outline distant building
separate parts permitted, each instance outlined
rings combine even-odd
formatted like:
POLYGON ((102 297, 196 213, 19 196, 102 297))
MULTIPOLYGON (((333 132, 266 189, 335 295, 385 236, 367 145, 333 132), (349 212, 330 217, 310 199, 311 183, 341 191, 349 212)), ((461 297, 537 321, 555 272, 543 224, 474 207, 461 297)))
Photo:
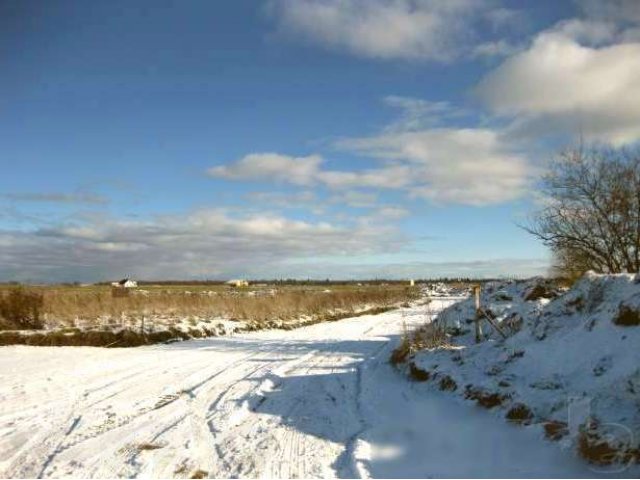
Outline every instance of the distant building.
POLYGON ((137 287, 137 282, 128 278, 126 278, 116 282, 112 282, 112 286, 114 287, 121 288, 133 288, 137 287))
POLYGON ((415 285, 415 281, 412 279, 410 279, 409 282, 410 286, 414 286, 415 285))
POLYGON ((226 282, 227 285, 232 286, 237 288, 241 287, 245 287, 249 286, 249 282, 247 280, 239 279, 233 279, 226 282))

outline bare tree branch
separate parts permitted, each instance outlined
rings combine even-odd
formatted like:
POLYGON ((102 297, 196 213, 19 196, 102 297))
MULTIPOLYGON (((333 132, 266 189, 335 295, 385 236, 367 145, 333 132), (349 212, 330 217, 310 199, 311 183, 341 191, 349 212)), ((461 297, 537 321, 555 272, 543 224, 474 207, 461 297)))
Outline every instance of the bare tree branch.
POLYGON ((563 152, 553 161, 547 174, 542 178, 541 189, 548 201, 547 205, 536 213, 531 223, 523 228, 550 247, 555 258, 557 270, 579 275, 587 269, 602 273, 637 272, 640 268, 640 150, 632 151, 602 147, 580 147, 563 152))

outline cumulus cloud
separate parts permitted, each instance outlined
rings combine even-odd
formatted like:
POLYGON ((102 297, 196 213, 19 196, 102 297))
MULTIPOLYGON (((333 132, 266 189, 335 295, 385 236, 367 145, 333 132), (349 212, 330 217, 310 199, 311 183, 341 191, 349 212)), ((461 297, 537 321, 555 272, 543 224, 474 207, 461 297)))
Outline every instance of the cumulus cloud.
POLYGON ((253 202, 262 205, 297 208, 302 206, 306 207, 318 204, 318 199, 316 193, 310 190, 304 190, 297 192, 283 192, 279 191, 275 192, 250 192, 244 197, 253 202))
MULTIPOLYGON (((520 135, 560 132, 582 135, 589 140, 609 142, 620 145, 640 139, 640 41, 627 41, 622 37, 626 34, 615 24, 594 19, 564 21, 537 35, 529 48, 512 56, 483 79, 477 88, 477 95, 494 113, 515 119, 511 130, 520 135)), ((627 5, 633 10, 635 3, 627 5)))
POLYGON ((59 281, 108 279, 128 275, 144 278, 208 278, 232 276, 269 276, 275 267, 284 270, 287 262, 311 258, 322 255, 340 255, 369 254, 401 248, 405 240, 392 226, 379 224, 351 222, 339 224, 300 221, 269 214, 234 217, 224 210, 205 210, 182 216, 165 216, 139 221, 108 220, 72 225, 63 225, 32 231, 0 230, 0 263, 3 267, 3 278, 7 279, 59 281))
POLYGON ((387 130, 380 134, 368 137, 343 139, 336 144, 337 148, 377 159, 383 163, 380 167, 362 170, 340 171, 323 169, 323 159, 316 155, 308 157, 297 157, 275 154, 250 154, 231 164, 210 169, 210 175, 239 180, 244 179, 276 180, 304 186, 323 185, 336 190, 342 189, 354 191, 365 188, 402 190, 412 196, 428 199, 440 203, 454 203, 480 206, 512 200, 523 195, 533 171, 525 157, 519 154, 502 139, 499 132, 491 129, 473 128, 460 129, 440 127, 420 130, 387 130))
POLYGON ((208 170, 210 176, 232 179, 252 179, 257 180, 268 178, 273 180, 284 181, 298 185, 306 186, 315 182, 317 173, 323 160, 320 156, 314 155, 303 157, 294 157, 273 153, 254 153, 245 156, 233 164, 214 167, 208 170))
POLYGON ((381 134, 376 136, 343 140, 339 143, 341 147, 364 154, 389 160, 402 161, 411 172, 411 183, 407 189, 412 195, 442 203, 458 203, 474 205, 483 205, 511 200, 522 195, 528 183, 532 170, 524 157, 516 153, 503 142, 498 132, 488 129, 469 129, 435 128, 417 131, 381 134))
POLYGON ((482 26, 501 27, 507 18, 512 17, 510 9, 493 7, 494 2, 478 0, 321 0, 272 0, 269 4, 269 10, 277 22, 280 33, 292 35, 338 50, 345 50, 358 56, 380 59, 412 59, 447 62, 466 54, 478 43, 479 31, 482 26))
POLYGON ((321 185, 336 189, 355 187, 399 188, 408 184, 410 172, 406 167, 393 165, 372 169, 356 171, 344 171, 321 169, 324 159, 318 155, 299 157, 273 153, 252 153, 230 164, 210 168, 207 172, 210 176, 238 180, 249 180, 276 181, 285 182, 300 186, 321 185))
POLYGON ((376 216, 387 219, 398 219, 406 217, 410 214, 409 210, 402 207, 394 206, 383 206, 376 210, 376 216))
POLYGON ((474 47, 471 52, 471 57, 501 57, 509 55, 517 51, 519 47, 503 39, 495 41, 482 43, 474 47))

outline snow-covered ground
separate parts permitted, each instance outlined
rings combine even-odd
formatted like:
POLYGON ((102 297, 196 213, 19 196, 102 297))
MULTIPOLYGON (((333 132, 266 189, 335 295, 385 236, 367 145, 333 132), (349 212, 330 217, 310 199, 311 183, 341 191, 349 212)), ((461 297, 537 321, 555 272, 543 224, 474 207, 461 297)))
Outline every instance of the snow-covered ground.
POLYGON ((451 334, 447 343, 438 348, 419 352, 409 359, 410 364, 428 376, 431 388, 449 390, 491 408, 494 415, 525 424, 528 430, 541 431, 545 429, 569 455, 577 452, 594 463, 607 464, 598 469, 639 475, 640 407, 640 275, 602 275, 588 274, 567 292, 563 292, 544 279, 490 283, 483 287, 482 306, 507 338, 503 340, 498 331, 483 319, 484 341, 476 344, 474 331, 475 301, 471 298, 444 309, 435 322, 451 334))
POLYGON ((425 384, 408 382, 387 361, 402 331, 417 326, 453 300, 440 298, 428 306, 420 305, 381 314, 310 326, 291 331, 277 330, 129 349, 105 349, 86 347, 0 347, 0 477, 264 477, 587 477, 599 475, 585 464, 542 439, 538 432, 508 425, 483 410, 462 404, 454 397, 429 390, 425 384))

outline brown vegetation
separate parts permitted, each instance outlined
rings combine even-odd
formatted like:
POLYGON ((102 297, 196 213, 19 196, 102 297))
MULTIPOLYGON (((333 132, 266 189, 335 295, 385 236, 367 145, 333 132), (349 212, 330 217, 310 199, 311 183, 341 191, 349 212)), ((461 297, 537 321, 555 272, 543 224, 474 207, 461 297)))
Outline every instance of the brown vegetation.
POLYGON ((613 319, 614 325, 625 326, 636 326, 640 325, 640 311, 637 310, 625 305, 621 305, 618 312, 617 316, 613 319))
POLYGON ((214 336, 220 333, 214 324, 200 323, 197 328, 178 327, 178 322, 187 317, 196 325, 194 317, 225 318, 245 322, 236 326, 236 331, 251 331, 269 328, 289 329, 361 315, 382 313, 417 296, 417 290, 399 286, 376 286, 362 288, 346 287, 333 290, 293 287, 249 294, 228 289, 192 292, 179 289, 154 291, 134 291, 129 296, 113 297, 108 287, 67 288, 49 287, 27 290, 22 288, 0 291, 0 313, 0 345, 131 347, 194 338, 214 336), (47 319, 49 329, 45 332, 16 331, 43 327, 43 318, 47 319), (141 320, 146 317, 146 328, 141 320))
POLYGON ((444 375, 440 380, 439 385, 439 389, 443 391, 455 391, 457 388, 457 384, 453 378, 448 375, 444 375))
POLYGON ((448 345, 447 337, 444 328, 434 323, 429 323, 422 326, 410 333, 406 333, 403 337, 400 343, 392 353, 390 360, 392 364, 404 363, 411 354, 420 350, 437 348, 448 345))
POLYGON ((393 350, 390 359, 390 364, 397 365, 403 363, 406 361, 411 352, 409 338, 405 336, 401 341, 399 345, 393 350))
POLYGON ((21 287, 17 287, 5 292, 0 292, 0 330, 5 329, 40 329, 44 326, 41 320, 41 311, 43 307, 43 295, 37 292, 29 291, 21 287))
POLYGON ((506 413, 506 417, 510 422, 518 424, 529 424, 534 417, 533 413, 530 408, 526 405, 522 403, 517 403, 510 408, 506 413))
POLYGON ((597 422, 588 422, 581 427, 578 437, 578 452, 580 456, 590 463, 603 466, 617 464, 626 464, 640 460, 638 449, 632 448, 627 445, 621 444, 613 444, 607 436, 599 434, 597 422))
POLYGON ((378 308, 383 309, 417 297, 417 289, 394 285, 389 286, 341 287, 329 291, 316 288, 289 287, 276 290, 239 292, 223 289, 216 291, 186 291, 182 289, 141 290, 122 297, 114 297, 108 287, 65 288, 43 288, 27 290, 20 289, 10 290, 0 297, 9 302, 10 308, 3 308, 0 313, 5 320, 5 328, 35 328, 25 323, 27 318, 33 326, 44 317, 48 320, 73 326, 77 319, 90 320, 102 317, 114 319, 159 315, 180 317, 197 316, 223 318, 259 323, 279 320, 298 319, 302 317, 318 318, 322 321, 343 318, 346 313, 353 315, 364 309, 378 308))
POLYGON ((549 420, 544 423, 543 426, 546 438, 550 440, 556 441, 561 439, 569 433, 567 422, 563 422, 554 420, 549 420))
POLYGON ((501 406, 509 397, 503 394, 495 392, 490 392, 479 388, 475 388, 471 386, 467 386, 465 392, 464 398, 475 401, 478 405, 488 409, 491 409, 497 406, 501 406))
POLYGON ((72 331, 58 330, 40 333, 24 334, 14 331, 0 332, 0 346, 5 345, 55 346, 88 346, 111 347, 132 347, 167 342, 173 340, 192 338, 189 335, 176 329, 171 329, 147 333, 142 333, 128 329, 122 330, 116 332, 107 330, 84 330, 70 329, 72 331))
POLYGON ((209 472, 201 470, 197 470, 191 474, 190 478, 193 479, 202 479, 207 478, 209 472))
POLYGON ((415 365, 412 361, 409 366, 410 370, 410 375, 413 380, 421 382, 424 382, 429 380, 431 376, 430 372, 422 369, 415 365))

